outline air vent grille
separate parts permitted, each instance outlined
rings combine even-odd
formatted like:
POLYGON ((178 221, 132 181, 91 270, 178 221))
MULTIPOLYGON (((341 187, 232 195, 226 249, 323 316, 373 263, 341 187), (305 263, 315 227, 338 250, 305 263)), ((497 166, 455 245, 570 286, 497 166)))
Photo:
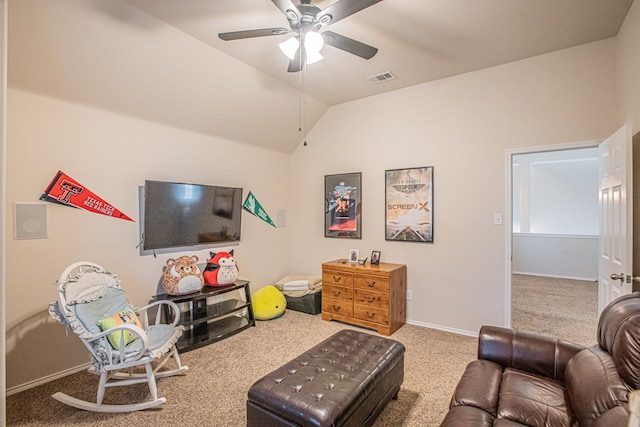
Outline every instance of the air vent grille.
POLYGON ((375 75, 367 77, 367 79, 370 83, 374 84, 378 84, 392 80, 394 80, 397 78, 389 71, 385 71, 385 72, 375 75))

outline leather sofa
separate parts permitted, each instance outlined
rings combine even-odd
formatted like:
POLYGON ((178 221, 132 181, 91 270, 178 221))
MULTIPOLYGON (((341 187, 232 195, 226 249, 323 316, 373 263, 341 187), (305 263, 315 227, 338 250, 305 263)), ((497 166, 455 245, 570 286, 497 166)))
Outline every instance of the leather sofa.
POLYGON ((636 292, 619 298, 610 303, 600 315, 597 334, 597 344, 589 348, 554 338, 492 326, 484 326, 480 329, 477 359, 468 364, 452 396, 449 410, 440 427, 465 426, 479 426, 514 427, 520 426, 541 427, 565 426, 600 427, 628 426, 628 398, 631 391, 640 388, 640 293, 636 292))

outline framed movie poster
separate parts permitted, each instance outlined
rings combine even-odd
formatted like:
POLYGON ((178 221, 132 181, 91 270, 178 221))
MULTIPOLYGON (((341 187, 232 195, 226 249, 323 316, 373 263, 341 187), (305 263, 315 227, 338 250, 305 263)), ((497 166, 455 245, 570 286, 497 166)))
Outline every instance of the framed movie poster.
POLYGON ((350 173, 344 174, 329 175, 325 176, 325 237, 331 237, 357 239, 361 239, 361 173, 350 173))
POLYGON ((391 170, 385 171, 385 208, 385 240, 390 241, 405 241, 433 243, 433 166, 391 170))

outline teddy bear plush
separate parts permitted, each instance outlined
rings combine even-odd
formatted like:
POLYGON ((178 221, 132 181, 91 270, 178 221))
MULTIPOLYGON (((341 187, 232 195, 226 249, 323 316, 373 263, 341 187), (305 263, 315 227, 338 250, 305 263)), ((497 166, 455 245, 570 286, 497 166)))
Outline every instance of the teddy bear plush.
POLYGON ((196 264, 198 257, 194 255, 192 256, 182 256, 176 259, 168 259, 166 263, 166 267, 163 273, 162 280, 162 286, 165 293, 171 295, 181 295, 200 291, 204 283, 204 279, 202 273, 196 264))
POLYGON ((222 286, 234 283, 239 278, 239 272, 234 255, 234 251, 232 250, 228 252, 210 252, 211 257, 208 261, 205 270, 203 274, 205 283, 210 286, 222 286))

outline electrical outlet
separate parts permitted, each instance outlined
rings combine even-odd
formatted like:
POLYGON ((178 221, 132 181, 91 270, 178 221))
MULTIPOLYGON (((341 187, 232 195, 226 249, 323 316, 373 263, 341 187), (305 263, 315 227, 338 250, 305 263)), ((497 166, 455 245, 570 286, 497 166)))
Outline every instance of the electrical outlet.
POLYGON ((407 290, 406 293, 406 300, 412 300, 412 292, 411 290, 407 290))

